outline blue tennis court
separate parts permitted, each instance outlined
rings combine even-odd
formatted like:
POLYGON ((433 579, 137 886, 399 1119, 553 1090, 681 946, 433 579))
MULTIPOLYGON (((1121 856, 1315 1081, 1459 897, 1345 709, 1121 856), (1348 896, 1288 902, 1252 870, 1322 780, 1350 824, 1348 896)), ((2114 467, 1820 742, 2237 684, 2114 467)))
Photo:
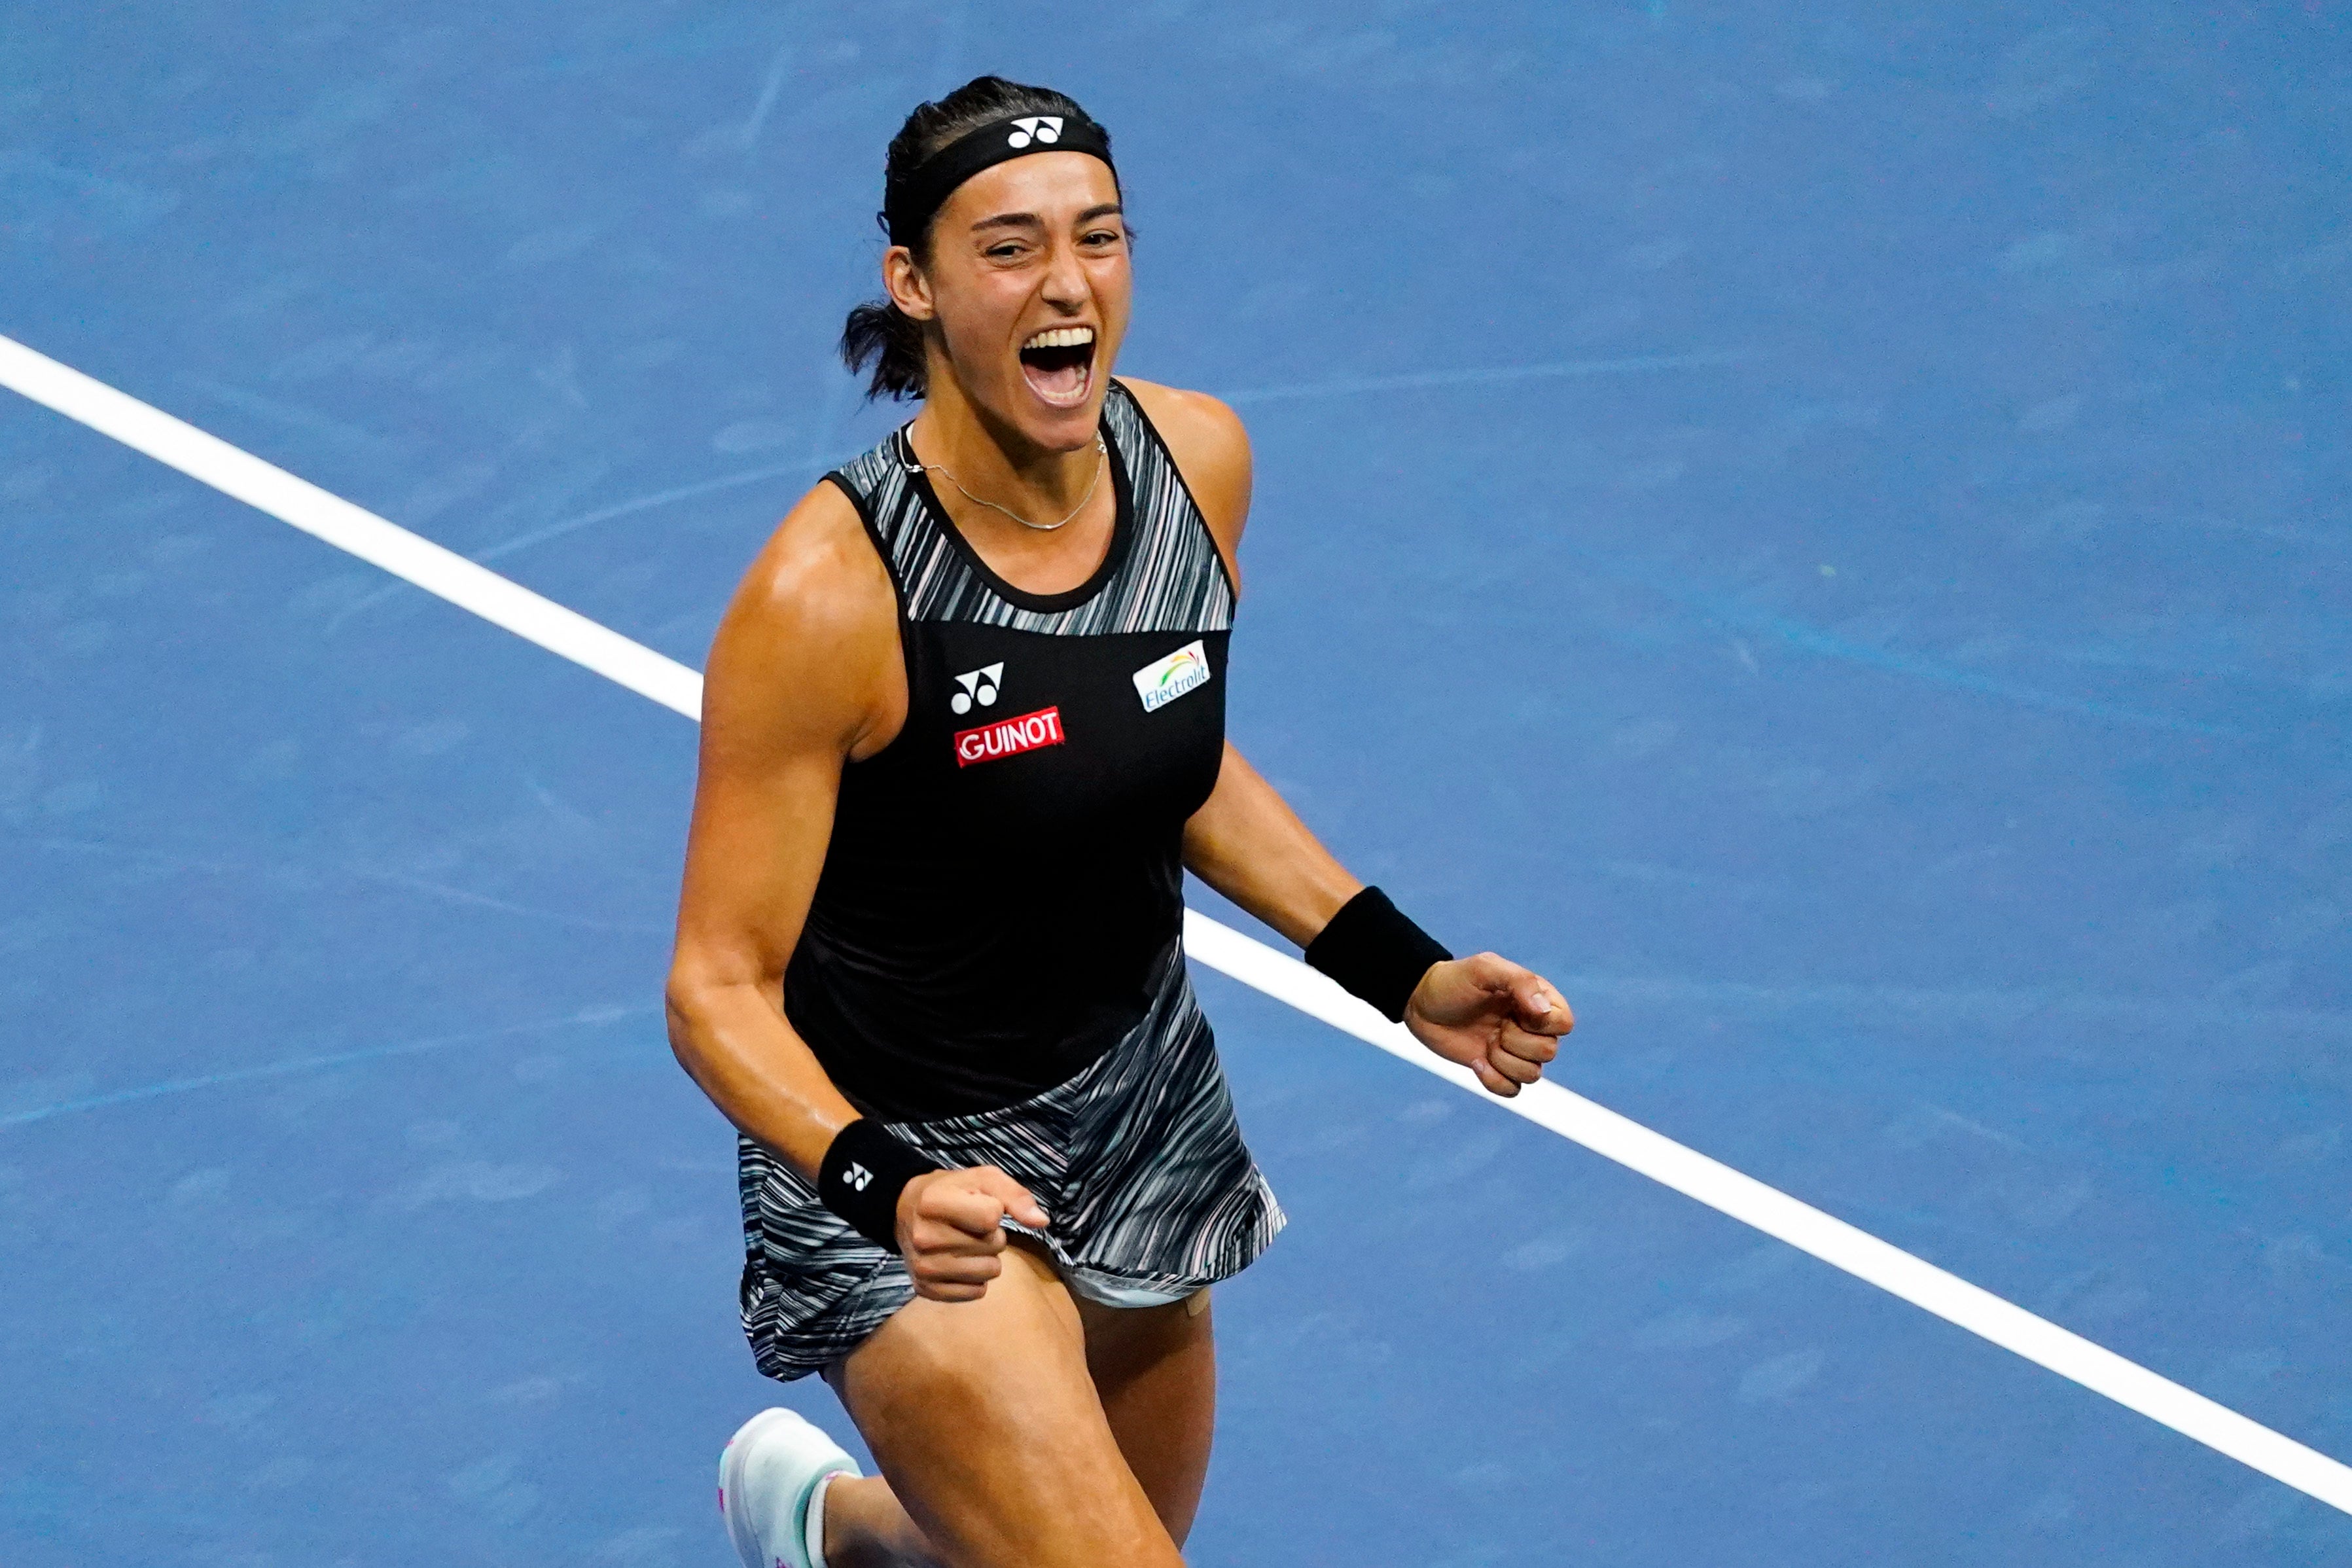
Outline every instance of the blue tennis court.
MULTIPOLYGON (((799 494, 908 412, 862 404, 832 348, 846 308, 874 292, 882 148, 908 108, 985 69, 1066 89, 1113 131, 1139 245, 1128 374, 1217 393, 1250 423, 1259 477, 1230 683, 1233 737, 1347 860, 1461 951, 1491 946, 1549 973, 1578 1009, 1565 1085, 2322 1453, 2352 1459, 2352 16, 2342 4, 1914 6, 1004 5, 0 4, 0 332, 694 668, 746 562, 799 494)), ((758 1377, 734 1317, 741 1251, 732 1131, 671 1060, 659 1010, 697 736, 678 714, 14 394, 0 414, 0 1563, 28 1568, 144 1561, 231 1568, 727 1563, 709 1485, 719 1444, 761 1405, 786 1402, 856 1445, 830 1392, 758 1377)), ((1201 966, 1244 1125, 1293 1223, 1267 1258, 1219 1292, 1223 1417, 1195 1564, 2352 1564, 2351 1515, 1201 966)), ((1276 941, 1196 884, 1196 910, 1276 941)))

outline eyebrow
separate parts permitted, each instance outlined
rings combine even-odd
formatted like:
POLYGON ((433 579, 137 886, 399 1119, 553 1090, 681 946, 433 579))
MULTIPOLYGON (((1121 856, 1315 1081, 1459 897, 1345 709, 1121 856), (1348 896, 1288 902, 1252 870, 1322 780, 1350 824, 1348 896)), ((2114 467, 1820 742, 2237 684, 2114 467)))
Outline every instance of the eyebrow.
MULTIPOLYGON (((1043 228, 1045 225, 1038 215, 1027 211, 996 215, 976 222, 971 226, 973 233, 998 228, 1043 228)), ((1077 222, 1086 223, 1111 215, 1124 216, 1121 203, 1097 204, 1077 215, 1077 222)))

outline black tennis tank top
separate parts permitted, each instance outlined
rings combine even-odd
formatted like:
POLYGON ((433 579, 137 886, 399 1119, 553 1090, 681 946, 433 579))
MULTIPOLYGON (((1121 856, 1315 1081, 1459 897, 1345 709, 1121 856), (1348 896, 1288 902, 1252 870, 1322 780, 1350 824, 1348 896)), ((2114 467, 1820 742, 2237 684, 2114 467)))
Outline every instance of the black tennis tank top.
POLYGON ((1182 828, 1213 789, 1223 758, 1225 666, 1234 594, 1211 534, 1169 452, 1130 392, 1112 381, 1101 416, 1117 516, 1107 556, 1087 582, 1062 595, 1027 595, 995 575, 951 524, 901 431, 828 478, 854 500, 896 587, 909 707, 902 731, 881 752, 845 765, 826 861, 784 982, 784 1011, 839 1089, 864 1113, 887 1121, 932 1120, 1011 1105, 1070 1079, 1141 1025, 1160 992, 1188 984, 1181 959, 1182 828))

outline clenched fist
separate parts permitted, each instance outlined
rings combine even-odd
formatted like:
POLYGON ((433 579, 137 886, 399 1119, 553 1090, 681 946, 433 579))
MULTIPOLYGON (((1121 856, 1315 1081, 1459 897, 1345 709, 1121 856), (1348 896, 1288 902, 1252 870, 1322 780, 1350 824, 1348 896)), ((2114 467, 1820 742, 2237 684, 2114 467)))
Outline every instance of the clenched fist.
POLYGON ((1524 1085, 1533 1083, 1557 1054, 1557 1038, 1573 1028, 1573 1016, 1563 997, 1540 976, 1492 952, 1433 964, 1423 975, 1406 1005, 1404 1023, 1416 1038, 1443 1058, 1470 1068, 1486 1089, 1502 1098, 1516 1096, 1524 1085))
POLYGON ((1003 1223, 1006 1217, 1040 1231, 1049 1223, 1047 1215, 1026 1189, 992 1165, 931 1173, 911 1179, 899 1194, 896 1220, 898 1240, 919 1297, 945 1302, 975 1301, 1002 1270, 1001 1254, 1008 1244, 1003 1223))

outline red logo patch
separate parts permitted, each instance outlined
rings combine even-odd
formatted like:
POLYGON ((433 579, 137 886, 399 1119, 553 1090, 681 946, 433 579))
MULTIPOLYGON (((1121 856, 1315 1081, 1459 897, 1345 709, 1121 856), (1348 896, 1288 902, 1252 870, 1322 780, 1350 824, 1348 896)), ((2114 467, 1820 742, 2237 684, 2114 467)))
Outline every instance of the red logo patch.
POLYGON ((1064 743, 1065 738, 1057 706, 958 732, 953 738, 955 753, 960 767, 1064 743))

